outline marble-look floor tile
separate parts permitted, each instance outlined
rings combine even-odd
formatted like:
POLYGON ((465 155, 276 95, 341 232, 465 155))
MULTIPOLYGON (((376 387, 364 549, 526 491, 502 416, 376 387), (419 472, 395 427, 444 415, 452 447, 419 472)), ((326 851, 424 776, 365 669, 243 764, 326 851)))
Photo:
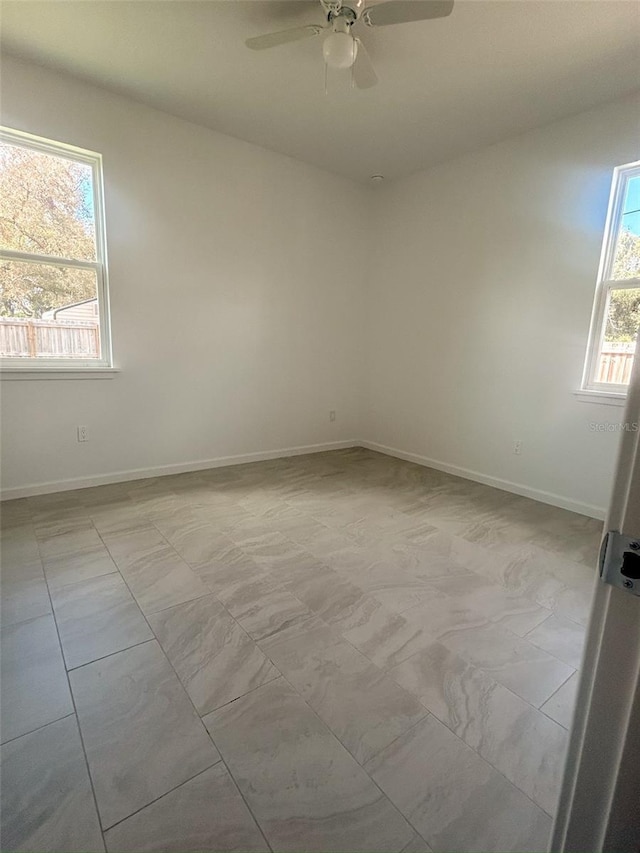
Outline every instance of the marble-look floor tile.
POLYGON ((189 500, 189 504, 195 516, 208 525, 214 528, 219 536, 229 536, 236 528, 246 526, 255 522, 255 517, 247 511, 238 503, 225 499, 221 502, 218 495, 201 494, 189 500))
POLYGON ((52 592, 54 609, 67 669, 71 669, 122 650, 153 638, 153 634, 140 610, 119 573, 112 573, 62 587, 52 592))
POLYGON ((182 558, 192 566, 207 562, 216 558, 219 548, 219 542, 222 537, 220 530, 196 516, 190 508, 186 507, 176 512, 152 516, 153 523, 182 558))
POLYGON ((186 782, 106 832, 105 837, 108 850, 114 853, 137 853, 156 851, 160 853, 192 853, 196 851, 234 851, 250 853, 268 852, 269 848, 226 768, 220 763, 186 782))
POLYGON ((128 493, 131 486, 131 482, 125 481, 118 483, 106 484, 102 486, 84 488, 76 490, 74 493, 79 503, 89 511, 93 508, 108 505, 113 505, 120 502, 125 504, 129 502, 128 493))
POLYGON ((150 624, 200 715, 214 710, 280 675, 278 671, 214 596, 210 595, 160 612, 149 617, 150 624))
POLYGON ((392 543, 391 550, 397 561, 398 566, 413 575, 428 581, 439 578, 451 578, 459 576, 467 576, 472 572, 478 572, 478 564, 484 561, 494 560, 489 553, 459 537, 443 531, 439 531, 426 539, 420 547, 410 547, 403 543, 392 543))
POLYGON ((376 558, 372 564, 365 569, 346 570, 346 574, 354 584, 376 599, 384 606, 391 610, 399 613, 434 596, 434 588, 423 578, 413 575, 407 570, 400 567, 396 554, 389 554, 381 549, 381 554, 376 554, 376 558))
POLYGON ((30 523, 16 527, 2 530, 0 541, 0 551, 2 571, 14 570, 26 565, 32 565, 40 560, 39 546, 30 523))
POLYGON ((302 552, 301 548, 273 529, 264 522, 257 522, 248 527, 236 527, 230 535, 233 541, 249 556, 261 564, 267 566, 277 562, 285 557, 302 552))
POLYGON ((99 549, 103 543, 96 529, 88 526, 86 529, 76 530, 49 536, 39 539, 39 547, 42 558, 45 562, 52 558, 70 555, 92 549, 99 549))
POLYGON ((472 628, 447 634, 441 640, 443 644, 469 662, 483 669, 497 681, 519 696, 537 707, 547 700, 574 672, 573 668, 553 657, 542 650, 496 625, 491 624, 480 628, 472 628))
POLYGON ((515 595, 521 595, 530 599, 548 609, 553 609, 557 596, 566 589, 566 584, 548 570, 548 562, 532 559, 531 548, 511 548, 494 555, 492 559, 482 559, 475 562, 473 571, 499 584, 509 592, 515 595))
POLYGON ((292 624, 284 628, 276 634, 258 641, 260 648, 266 649, 273 644, 277 644, 296 640, 302 644, 307 642, 307 637, 311 634, 315 636, 315 641, 323 645, 331 645, 343 639, 339 632, 333 627, 324 622, 315 615, 308 613, 306 617, 292 622, 292 624))
POLYGON ((73 554, 47 558, 44 562, 44 569, 49 587, 52 591, 56 590, 68 584, 87 580, 96 577, 116 572, 117 568, 105 546, 101 542, 99 546, 79 551, 73 554))
POLYGON ((580 667, 585 637, 585 627, 559 616, 552 615, 537 627, 526 635, 526 640, 573 667, 577 669, 580 667))
POLYGON ((477 575, 470 575, 436 580, 431 583, 434 588, 455 599, 456 606, 475 612, 500 625, 519 636, 523 636, 546 619, 550 615, 550 611, 529 598, 511 593, 499 585, 477 575))
POLYGON ((314 574, 322 572, 327 568, 325 563, 303 548, 299 548, 295 550, 289 550, 281 554, 276 558, 268 561, 262 560, 257 561, 267 572, 272 581, 280 585, 287 585, 314 574))
POLYGON ((393 510, 389 505, 382 502, 371 501, 369 505, 360 503, 356 511, 363 514, 355 521, 348 522, 341 530, 358 544, 368 545, 375 542, 383 542, 391 536, 402 542, 412 543, 420 545, 438 531, 434 526, 393 510))
POLYGON ((371 610, 360 624, 344 632, 345 638, 376 665, 385 668, 393 666, 430 644, 432 638, 420 625, 408 621, 403 616, 380 605, 371 610))
POLYGON ((231 614, 254 640, 263 640, 309 617, 311 613, 307 607, 287 590, 273 586, 269 581, 259 580, 234 591, 233 595, 219 597, 231 614))
POLYGON ((279 640, 280 635, 262 643, 262 647, 283 674, 359 762, 364 763, 425 715, 425 709, 415 698, 400 687, 349 644, 342 640, 337 640, 330 628, 322 626, 309 630, 302 636, 289 636, 279 640))
POLYGON ((149 614, 208 594, 210 590, 199 577, 163 538, 156 529, 105 537, 107 546, 133 594, 144 613, 149 614))
POLYGON ((416 695, 435 716, 547 812, 553 814, 557 800, 566 744, 566 731, 480 670, 467 663, 440 644, 434 644, 391 670, 390 674, 397 682, 416 695))
POLYGON ((70 714, 73 710, 67 679, 53 616, 45 615, 34 619, 3 627, 1 633, 0 677, 2 689, 1 718, 1 734, 3 743, 70 714))
POLYGON ((76 493, 72 491, 62 491, 51 493, 31 496, 26 499, 32 516, 49 510, 80 509, 81 505, 76 493))
POLYGON ((206 717, 205 723, 272 848, 284 851, 400 851, 413 839, 414 831, 383 795, 353 758, 339 743, 304 701, 281 678, 252 692, 206 717))
POLYGON ((560 617, 576 622, 584 627, 587 625, 594 595, 595 575, 579 584, 574 584, 557 595, 553 607, 555 613, 560 617))
POLYGON ((313 612, 327 623, 334 624, 341 630, 346 630, 360 623, 362 619, 375 605, 359 586, 357 586, 334 570, 324 566, 320 566, 312 570, 297 573, 292 581, 284 585, 313 612))
POLYGON ((113 535, 153 529, 152 521, 128 498, 90 507, 88 511, 95 527, 101 535, 113 535))
POLYGON ((31 512, 26 498, 21 499, 16 499, 8 501, 3 501, 0 510, 0 529, 5 531, 11 528, 25 524, 29 524, 31 520, 31 512))
POLYGON ((579 673, 575 672, 541 707, 542 711, 565 728, 570 729, 575 703, 579 677, 579 673))
POLYGON ((178 679, 156 642, 150 641, 74 670, 69 674, 103 828, 108 828, 218 761, 219 756, 178 679))
POLYGON ((300 536, 296 537, 296 541, 317 559, 332 567, 337 568, 336 564, 339 559, 339 555, 345 551, 352 552, 360 550, 350 538, 338 530, 330 528, 316 521, 314 528, 306 531, 304 537, 300 536))
POLYGON ((32 522, 36 536, 39 540, 46 540, 63 535, 75 533, 92 529, 93 524, 89 516, 84 509, 77 507, 75 508, 43 511, 33 514, 32 522))
MULTIPOLYGON (((210 707, 208 696, 225 694, 214 715, 244 706, 250 720, 254 697, 266 696, 279 679, 260 684, 271 648, 322 733, 290 738, 287 723, 263 723, 246 764, 258 778, 257 798, 269 809, 269 755, 276 755, 276 807, 270 815, 289 848, 303 849, 315 801, 315 773, 303 763, 302 786, 287 757, 323 753, 327 742, 354 764, 353 755, 372 764, 424 723, 425 717, 406 730, 414 718, 389 681, 397 667, 427 715, 431 711, 474 747, 471 780, 458 802, 447 794, 465 760, 443 749, 441 760, 398 766, 396 782, 407 798, 417 789, 420 814, 434 815, 425 842, 411 829, 401 841, 378 835, 369 798, 355 819, 342 782, 335 786, 331 774, 321 777, 318 830, 311 829, 308 849, 330 846, 354 849, 441 850, 535 846, 537 813, 531 799, 524 809, 510 779, 551 811, 555 769, 547 754, 564 738, 558 726, 568 727, 577 682, 578 640, 590 607, 599 524, 575 514, 367 450, 356 448, 79 490, 6 503, 0 507, 4 629, 11 648, 11 620, 34 615, 44 604, 41 569, 27 579, 30 567, 43 562, 47 584, 58 603, 68 600, 70 586, 94 579, 110 588, 122 572, 142 610, 166 630, 165 646, 201 709, 210 707), (426 798, 419 789, 425 778, 432 783, 426 798), (485 794, 477 783, 490 768, 485 794), (186 620, 176 618, 182 607, 194 613, 186 620), (202 616, 214 594, 227 610, 216 603, 202 616)), ((174 674, 166 681, 143 663, 99 680, 95 691, 105 713, 92 744, 115 789, 118 767, 125 767, 120 804, 140 796, 141 811, 113 827, 111 845, 143 849, 169 841, 178 850, 198 846, 220 813, 215 808, 200 822, 201 795, 193 795, 194 813, 179 798, 197 776, 193 755, 213 746, 195 749, 189 736, 183 761, 181 724, 174 730, 177 695, 195 719, 193 706, 174 674), (186 772, 164 780, 165 764, 186 772)), ((3 711, 14 720, 46 709, 32 726, 48 721, 56 683, 47 664, 41 679, 35 665, 12 670, 4 658, 3 711)), ((120 631, 98 611, 94 627, 85 617, 87 647, 120 631)), ((18 645, 43 651, 39 625, 31 634, 21 632, 18 645)), ((53 631, 45 658, 57 655, 59 676, 63 667, 53 631)), ((101 659, 106 663, 146 647, 139 645, 101 659)), ((218 837, 220 850, 235 844, 233 834, 218 837)), ((234 744, 244 749, 250 738, 240 731, 234 744)), ((72 674, 97 667, 94 661, 74 670, 72 674)))
POLYGON ((277 583, 272 580, 268 572, 233 546, 234 551, 229 555, 229 562, 214 562, 196 566, 195 570, 209 588, 231 612, 238 607, 243 607, 255 600, 255 596, 260 594, 258 590, 276 589, 277 583))
POLYGON ((367 763, 366 768, 374 780, 432 847, 436 851, 540 851, 546 849, 551 826, 550 817, 430 714, 367 763))
POLYGON ((44 615, 51 612, 51 606, 41 562, 37 562, 15 566, 3 567, 0 583, 0 623, 5 626, 44 615))
POLYGON ((535 525, 529 522, 510 522, 500 513, 490 513, 487 517, 475 519, 461 529, 456 531, 461 537, 474 544, 480 545, 487 549, 499 548, 505 546, 519 546, 527 543, 535 536, 536 530, 535 525))
POLYGON ((502 549, 500 553, 506 557, 508 563, 521 570, 525 570, 528 575, 538 575, 546 579, 549 578, 554 579, 559 586, 560 590, 592 579, 594 570, 550 552, 539 546, 535 540, 521 546, 502 549))
POLYGON ((102 534, 102 538, 109 551, 112 558, 120 570, 127 568, 143 560, 162 557, 169 551, 175 553, 165 538, 155 527, 151 527, 110 534, 102 534))
POLYGON ((4 744, 1 749, 1 820, 2 850, 7 851, 76 851, 82 853, 105 850, 75 716, 72 715, 4 744))
POLYGON ((432 853, 432 849, 417 832, 414 838, 400 853, 432 853))

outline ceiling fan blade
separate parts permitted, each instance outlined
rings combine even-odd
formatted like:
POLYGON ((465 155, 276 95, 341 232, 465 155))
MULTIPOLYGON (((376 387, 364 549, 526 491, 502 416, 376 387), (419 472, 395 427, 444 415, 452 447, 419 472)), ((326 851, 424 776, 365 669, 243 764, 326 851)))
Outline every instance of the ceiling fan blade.
POLYGON ((375 85, 379 81, 370 57, 361 40, 356 38, 358 46, 356 60, 353 67, 353 80, 356 86, 361 89, 369 88, 375 85))
POLYGON ((277 46, 283 44, 316 36, 323 31, 324 27, 320 25, 305 25, 307 26, 298 27, 272 33, 250 38, 245 41, 246 46, 253 50, 261 50, 277 46))
POLYGON ((383 26, 445 17, 451 14, 454 4, 454 0, 388 0, 364 10, 363 19, 368 26, 383 26))

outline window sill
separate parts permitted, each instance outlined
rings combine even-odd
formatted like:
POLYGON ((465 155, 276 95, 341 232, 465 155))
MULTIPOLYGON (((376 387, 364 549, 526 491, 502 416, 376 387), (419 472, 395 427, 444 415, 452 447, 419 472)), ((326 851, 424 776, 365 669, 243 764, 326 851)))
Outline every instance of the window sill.
POLYGON ((603 405, 616 406, 621 407, 625 405, 627 397, 626 393, 610 392, 597 390, 586 390, 582 389, 571 392, 581 402, 593 403, 603 405))
POLYGON ((31 381, 36 380, 96 380, 113 379, 121 372, 119 368, 44 368, 0 368, 0 380, 18 381, 23 380, 31 381))

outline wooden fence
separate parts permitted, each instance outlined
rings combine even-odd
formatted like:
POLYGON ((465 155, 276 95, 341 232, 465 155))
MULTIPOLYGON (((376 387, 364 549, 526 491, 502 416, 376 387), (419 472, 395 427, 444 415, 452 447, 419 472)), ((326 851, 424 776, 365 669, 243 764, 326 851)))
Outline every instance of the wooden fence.
POLYGON ((631 372, 633 363, 635 347, 635 343, 604 343, 597 367, 596 376, 596 382, 619 384, 629 384, 631 372))
POLYGON ((76 322, 62 323, 54 321, 0 318, 0 352, 3 356, 12 357, 71 358, 99 358, 100 352, 99 327, 97 323, 82 323, 76 322))
MULTIPOLYGON (((52 321, 5 318, 0 317, 0 354, 10 357, 73 358, 99 358, 100 351, 99 327, 97 323, 68 322, 64 323, 52 321)), ((628 384, 634 356, 635 343, 605 343, 597 366, 596 381, 605 383, 628 384)))

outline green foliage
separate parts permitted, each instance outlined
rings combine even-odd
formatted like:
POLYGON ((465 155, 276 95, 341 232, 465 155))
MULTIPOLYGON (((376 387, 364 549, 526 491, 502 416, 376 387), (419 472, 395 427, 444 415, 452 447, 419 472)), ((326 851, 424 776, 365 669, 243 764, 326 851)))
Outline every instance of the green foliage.
MULTIPOLYGON (((95 243, 93 219, 89 203, 91 174, 90 166, 26 148, 2 143, 0 147, 0 248, 78 260, 95 260, 95 243)), ((46 311, 97 296, 93 271, 68 267, 5 260, 0 265, 0 316, 31 318, 40 318, 46 311)))
POLYGON ((640 278, 640 235, 634 233, 626 229, 622 229, 619 235, 615 254, 612 272, 612 278, 615 280, 627 280, 631 278, 640 278))
MULTIPOLYGON (((640 288, 612 290, 610 297, 608 317, 605 332, 605 341, 610 342, 631 342, 635 341, 640 323, 640 288)), ((612 279, 619 281, 640 278, 640 236, 624 228, 620 233, 617 243, 612 272, 612 279)))
POLYGON ((640 323, 640 288, 614 290, 611 292, 607 322, 605 332, 605 341, 610 342, 631 342, 635 341, 640 323))

